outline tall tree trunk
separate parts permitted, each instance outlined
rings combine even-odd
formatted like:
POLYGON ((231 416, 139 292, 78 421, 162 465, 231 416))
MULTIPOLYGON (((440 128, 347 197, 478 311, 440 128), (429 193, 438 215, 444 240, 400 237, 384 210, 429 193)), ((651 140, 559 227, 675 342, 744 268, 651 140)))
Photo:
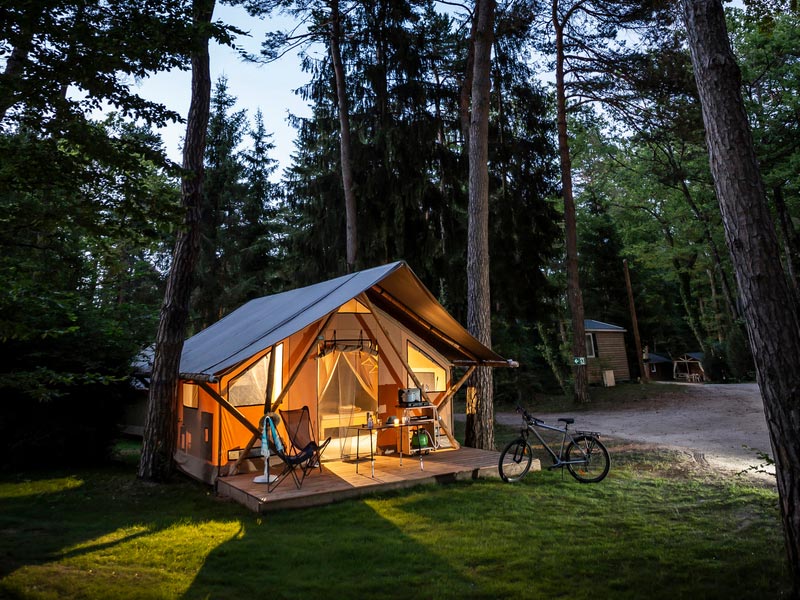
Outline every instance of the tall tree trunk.
POLYGON ((781 185, 775 185, 773 188, 773 197, 776 210, 778 215, 784 242, 786 261, 786 267, 790 282, 796 294, 800 294, 800 285, 797 281, 800 276, 800 266, 797 261, 800 260, 800 241, 797 233, 791 221, 783 195, 783 189, 781 185))
POLYGON ((341 36, 341 18, 338 0, 331 0, 330 6, 331 14, 331 23, 329 49, 334 70, 340 125, 340 149, 343 189, 345 201, 346 231, 346 259, 348 272, 354 272, 357 258, 357 210, 353 179, 351 134, 345 74, 341 54, 340 44, 341 36))
MULTIPOLYGON (((473 336, 486 346, 491 348, 491 319, 488 228, 489 219, 488 186, 488 126, 490 91, 490 71, 495 9, 495 0, 476 0, 476 10, 478 21, 475 29, 474 46, 474 63, 469 140, 469 186, 467 272, 468 304, 468 327, 473 336)), ((467 391, 466 423, 465 444, 477 448, 494 449, 493 379, 491 369, 486 367, 479 367, 472 376, 467 391)))
POLYGON ((459 105, 460 127, 463 139, 467 144, 469 139, 471 112, 470 102, 473 91, 473 86, 475 54, 475 41, 481 7, 481 0, 476 0, 476 5, 472 16, 467 58, 466 62, 465 75, 459 94, 459 105))
POLYGON ((720 205, 727 242, 739 287, 748 334, 756 365, 775 462, 785 542, 793 583, 793 598, 800 598, 800 434, 800 318, 797 305, 780 263, 779 244, 767 203, 766 194, 753 147, 752 137, 741 94, 741 75, 730 47, 722 4, 719 0, 682 0, 685 21, 695 76, 700 97, 713 178, 720 205))
POLYGON ((195 0, 193 7, 193 20, 197 45, 191 56, 192 72, 192 89, 183 154, 183 168, 185 172, 181 185, 182 203, 186 213, 184 228, 178 234, 160 316, 149 395, 142 452, 138 475, 144 480, 164 481, 171 475, 177 438, 177 391, 180 361, 186 329, 194 271, 199 253, 204 170, 204 155, 209 117, 211 85, 208 44, 209 40, 208 28, 213 14, 215 0, 195 0))
POLYGON ((588 368, 586 364, 586 346, 583 301, 579 278, 576 215, 571 174, 571 162, 567 129, 567 114, 564 69, 564 32, 558 16, 558 0, 553 0, 552 12, 556 41, 556 80, 557 102, 557 124, 563 199, 564 199, 564 220, 567 267, 567 294, 571 317, 573 334, 572 346, 574 390, 574 400, 579 403, 586 403, 590 401, 588 389, 588 368))

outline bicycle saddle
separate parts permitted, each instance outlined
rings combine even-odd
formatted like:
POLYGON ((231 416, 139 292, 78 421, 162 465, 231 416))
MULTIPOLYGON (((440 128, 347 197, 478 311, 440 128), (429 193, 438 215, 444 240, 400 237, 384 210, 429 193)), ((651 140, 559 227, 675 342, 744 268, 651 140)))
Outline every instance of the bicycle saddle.
POLYGON ((575 420, 573 419, 575 418, 559 418, 558 421, 563 422, 566 424, 573 424, 575 420))

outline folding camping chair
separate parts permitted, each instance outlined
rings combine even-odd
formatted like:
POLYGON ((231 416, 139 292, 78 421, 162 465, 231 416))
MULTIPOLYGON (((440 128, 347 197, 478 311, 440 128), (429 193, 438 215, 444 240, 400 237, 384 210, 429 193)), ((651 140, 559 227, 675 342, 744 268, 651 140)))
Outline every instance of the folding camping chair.
MULTIPOLYGON (((316 450, 316 445, 309 445, 299 450, 287 447, 278 433, 273 422, 265 417, 264 426, 267 432, 267 439, 270 454, 279 457, 283 464, 283 469, 274 479, 268 478, 268 492, 272 492, 284 479, 291 475, 297 488, 300 489, 307 474, 313 467, 313 460, 316 450), (297 473, 298 467, 302 476, 297 473)), ((269 457, 265 456, 265 460, 269 461, 269 457)))
POLYGON ((319 445, 311 422, 309 409, 306 405, 301 408, 290 410, 280 410, 279 412, 284 424, 291 443, 292 451, 296 452, 310 448, 313 449, 314 455, 307 468, 309 470, 317 466, 322 472, 321 461, 321 456, 324 451, 331 440, 331 436, 319 445))

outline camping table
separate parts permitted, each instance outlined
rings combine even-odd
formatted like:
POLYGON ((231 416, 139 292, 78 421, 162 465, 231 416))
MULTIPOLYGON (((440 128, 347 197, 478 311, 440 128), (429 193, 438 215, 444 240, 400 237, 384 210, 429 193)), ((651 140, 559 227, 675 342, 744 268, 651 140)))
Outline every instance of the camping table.
POLYGON ((370 439, 370 453, 371 475, 374 479, 374 447, 372 433, 377 431, 394 429, 397 430, 397 444, 400 454, 400 466, 402 466, 403 453, 400 441, 401 429, 407 429, 416 425, 413 423, 398 423, 396 424, 385 424, 378 426, 369 427, 366 425, 357 425, 349 426, 347 429, 356 430, 356 473, 358 473, 360 447, 360 438, 362 432, 368 432, 370 439))

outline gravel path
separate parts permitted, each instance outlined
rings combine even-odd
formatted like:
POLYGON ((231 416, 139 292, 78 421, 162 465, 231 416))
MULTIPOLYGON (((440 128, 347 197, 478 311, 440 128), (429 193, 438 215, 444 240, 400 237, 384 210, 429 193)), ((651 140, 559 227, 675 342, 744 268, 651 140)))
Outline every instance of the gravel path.
MULTIPOLYGON (((624 440, 647 443, 688 451, 714 468, 730 472, 739 472, 762 462, 757 456, 756 450, 772 455, 761 397, 756 384, 675 384, 677 392, 669 398, 644 402, 621 407, 617 410, 589 410, 568 414, 549 414, 532 412, 536 416, 554 424, 559 416, 575 416, 575 428, 599 431, 605 436, 624 440)), ((497 413, 496 418, 499 423, 513 425, 520 423, 520 417, 515 413, 497 413)))

